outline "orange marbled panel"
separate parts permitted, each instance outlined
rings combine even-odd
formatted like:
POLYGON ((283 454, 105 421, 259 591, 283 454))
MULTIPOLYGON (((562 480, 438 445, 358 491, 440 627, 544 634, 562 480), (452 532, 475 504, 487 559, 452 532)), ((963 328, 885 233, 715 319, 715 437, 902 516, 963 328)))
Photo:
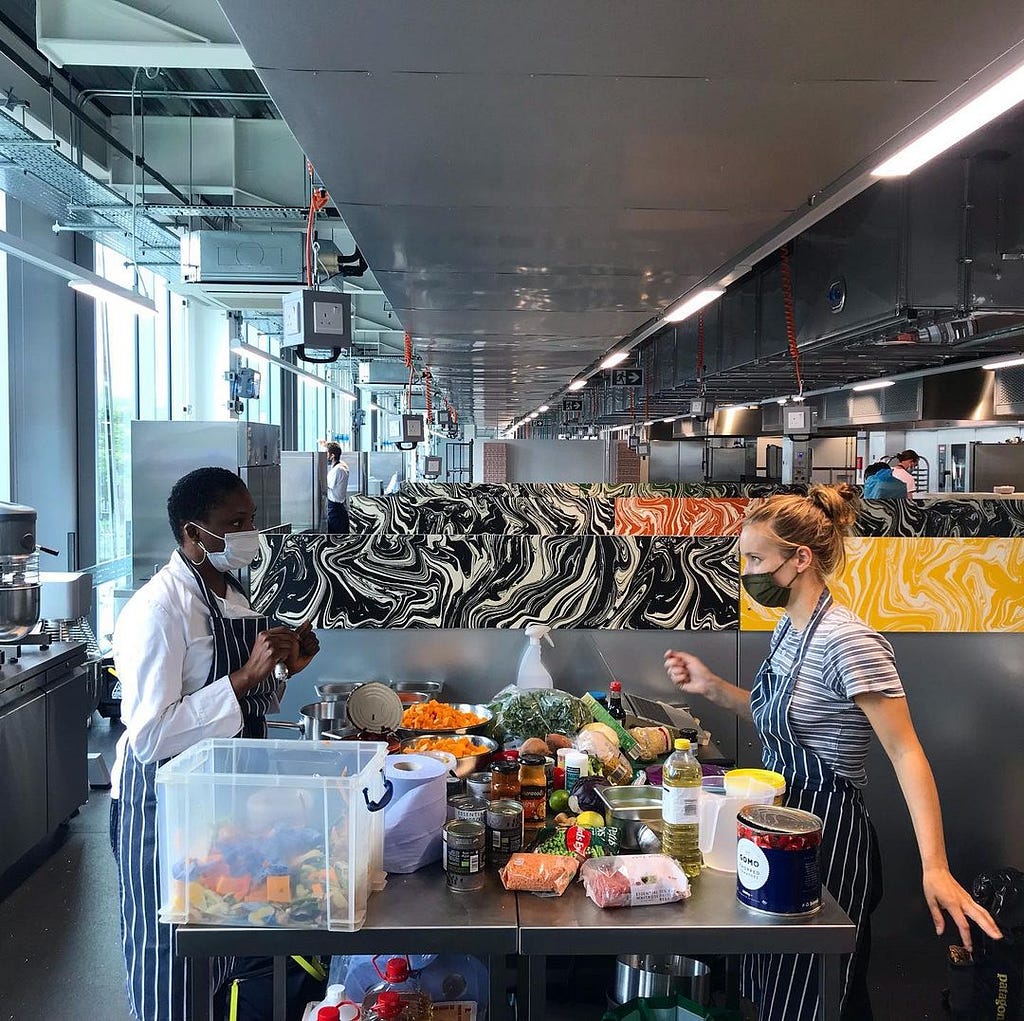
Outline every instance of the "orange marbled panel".
POLYGON ((621 535, 738 536, 749 500, 737 498, 656 498, 627 497, 615 499, 615 533, 621 535))

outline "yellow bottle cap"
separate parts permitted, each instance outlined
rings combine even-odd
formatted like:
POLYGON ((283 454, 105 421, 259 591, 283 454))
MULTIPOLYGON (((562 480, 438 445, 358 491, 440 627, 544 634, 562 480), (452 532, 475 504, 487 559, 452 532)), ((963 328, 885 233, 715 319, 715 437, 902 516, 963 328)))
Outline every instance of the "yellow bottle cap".
POLYGON ((691 741, 687 738, 677 738, 674 742, 674 748, 677 750, 689 750, 691 747, 691 741))

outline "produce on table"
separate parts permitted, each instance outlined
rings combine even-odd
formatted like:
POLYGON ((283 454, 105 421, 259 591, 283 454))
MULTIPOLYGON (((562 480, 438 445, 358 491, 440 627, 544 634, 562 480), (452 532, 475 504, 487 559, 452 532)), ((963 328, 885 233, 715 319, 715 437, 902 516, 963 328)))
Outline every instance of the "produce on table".
POLYGON ((558 689, 520 689, 511 684, 496 695, 490 706, 494 716, 491 722, 490 735, 500 742, 507 736, 521 739, 534 738, 546 738, 549 734, 576 735, 584 726, 592 721, 592 717, 579 698, 558 689))
POLYGON ((524 891, 560 895, 566 890, 575 876, 579 866, 577 857, 535 853, 514 853, 499 873, 505 889, 511 891, 520 890, 524 891))
POLYGON ((593 827, 581 825, 571 825, 566 828, 547 829, 540 832, 531 849, 538 853, 573 856, 582 861, 592 857, 601 857, 618 854, 621 837, 617 827, 593 827))
POLYGON ((569 799, 569 793, 563 789, 557 789, 553 791, 548 800, 548 805, 552 812, 562 812, 568 807, 569 799))
POLYGON ((550 750, 548 745, 544 739, 538 738, 529 738, 520 745, 519 751, 520 755, 534 754, 538 754, 546 757, 550 750))
POLYGON ((690 884, 678 863, 667 855, 653 854, 608 857, 588 860, 582 865, 580 876, 588 896, 598 907, 605 908, 663 904, 682 900, 690 895, 690 884))
POLYGON ((579 813, 577 820, 577 825, 585 827, 603 827, 605 824, 605 819, 601 813, 590 810, 579 813))
POLYGON ((603 773, 613 785, 625 785, 631 783, 633 776, 633 768, 626 757, 619 751, 617 743, 613 743, 601 732, 593 730, 585 730, 577 736, 575 743, 576 748, 590 755, 595 755, 600 759, 603 773))
POLYGON ((605 805, 598 792, 600 788, 610 786, 609 781, 601 776, 591 775, 579 779, 569 793, 568 808, 575 813, 586 811, 600 811, 605 805))
POLYGON ((414 704, 404 710, 401 725, 403 729, 427 731, 446 730, 477 725, 485 722, 485 718, 470 712, 459 710, 446 703, 431 700, 422 703, 414 704))
POLYGON ((573 747, 572 741, 567 735, 560 733, 551 733, 546 736, 545 740, 551 754, 557 754, 557 751, 564 748, 569 748, 573 747))
POLYGON ((672 747, 672 732, 666 727, 656 726, 658 727, 638 727, 630 729, 630 734, 637 742, 640 760, 647 762, 653 761, 668 753, 672 747))
POLYGON ((620 747, 619 737, 613 729, 605 723, 595 722, 582 727, 582 732, 601 734, 611 744, 617 749, 620 747))
POLYGON ((576 824, 576 816, 568 814, 564 812, 560 812, 555 816, 553 820, 555 827, 564 828, 576 824))
POLYGON ((425 737, 417 739, 405 746, 405 751, 411 753, 433 751, 442 751, 453 755, 458 759, 478 755, 487 750, 476 744, 471 738, 466 736, 457 736, 455 737, 425 737))

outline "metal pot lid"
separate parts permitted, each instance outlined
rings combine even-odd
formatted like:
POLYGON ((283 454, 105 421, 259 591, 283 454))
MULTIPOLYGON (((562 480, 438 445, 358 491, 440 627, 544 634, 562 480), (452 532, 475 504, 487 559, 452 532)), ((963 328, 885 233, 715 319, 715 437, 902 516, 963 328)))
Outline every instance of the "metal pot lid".
POLYGON ((390 733, 398 730, 402 722, 403 706, 397 694, 387 685, 377 682, 368 682, 361 685, 349 695, 347 703, 347 712, 350 723, 359 730, 379 734, 390 733))

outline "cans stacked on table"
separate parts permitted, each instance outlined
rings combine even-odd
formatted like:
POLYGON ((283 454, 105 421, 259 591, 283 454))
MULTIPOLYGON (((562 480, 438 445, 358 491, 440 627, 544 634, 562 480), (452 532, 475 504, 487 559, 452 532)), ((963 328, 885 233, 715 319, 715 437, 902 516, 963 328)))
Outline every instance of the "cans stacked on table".
POLYGON ((448 888, 454 892, 466 892, 477 891, 483 887, 486 837, 486 829, 482 823, 456 819, 446 823, 443 832, 443 859, 446 872, 448 888))
POLYGON ((494 868, 502 868, 508 861, 512 854, 522 850, 524 838, 523 806, 520 802, 508 799, 490 802, 486 814, 487 838, 487 863, 494 868))
POLYGON ((449 821, 459 820, 470 821, 484 825, 486 820, 486 814, 488 802, 469 794, 462 794, 448 799, 447 808, 447 817, 449 821))

